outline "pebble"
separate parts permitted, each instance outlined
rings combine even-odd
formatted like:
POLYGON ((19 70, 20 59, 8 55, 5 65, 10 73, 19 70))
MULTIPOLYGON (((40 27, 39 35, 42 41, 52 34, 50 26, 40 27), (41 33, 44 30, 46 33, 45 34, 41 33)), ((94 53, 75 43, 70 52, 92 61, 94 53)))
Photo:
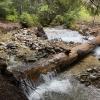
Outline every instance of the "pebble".
POLYGON ((9 43, 6 45, 7 49, 16 49, 17 46, 13 43, 9 43))
POLYGON ((91 80, 95 80, 99 77, 95 74, 90 74, 89 77, 91 80))
POLYGON ((89 73, 93 72, 93 69, 92 68, 88 68, 87 71, 87 72, 91 72, 89 73))
POLYGON ((93 67, 95 68, 90 68, 86 70, 86 71, 79 75, 77 76, 79 77, 77 77, 80 82, 86 86, 92 85, 96 87, 96 88, 100 88, 100 83, 99 85, 100 81, 100 71, 99 67, 93 67))

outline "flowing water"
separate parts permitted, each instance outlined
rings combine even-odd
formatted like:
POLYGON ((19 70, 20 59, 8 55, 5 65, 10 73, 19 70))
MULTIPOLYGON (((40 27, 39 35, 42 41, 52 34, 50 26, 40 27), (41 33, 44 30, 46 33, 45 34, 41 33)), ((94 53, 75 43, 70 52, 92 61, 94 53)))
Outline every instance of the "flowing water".
POLYGON ((35 88, 33 89, 35 90, 30 89, 29 91, 29 95, 28 96, 29 100, 100 100, 100 90, 95 88, 91 86, 92 87, 85 87, 85 86, 81 84, 71 76, 68 76, 64 74, 62 74, 56 77, 53 76, 53 73, 49 73, 46 75, 41 75, 42 77, 40 78, 44 79, 44 83, 42 83, 35 88))
POLYGON ((83 43, 87 41, 86 39, 90 40, 94 38, 93 36, 83 36, 80 34, 78 33, 80 32, 69 30, 70 29, 65 29, 51 28, 44 28, 44 30, 46 33, 49 40, 56 39, 60 39, 66 42, 71 42, 78 43, 76 42, 81 43, 83 43))
MULTIPOLYGON (((45 31, 48 38, 50 40, 56 39, 65 41, 66 42, 82 43, 86 42, 94 38, 95 37, 88 34, 86 35, 88 36, 83 36, 77 31, 73 31, 68 29, 56 28, 44 28, 44 32, 45 31)), ((97 47, 94 51, 94 55, 98 58, 100 58, 100 47, 97 47)))

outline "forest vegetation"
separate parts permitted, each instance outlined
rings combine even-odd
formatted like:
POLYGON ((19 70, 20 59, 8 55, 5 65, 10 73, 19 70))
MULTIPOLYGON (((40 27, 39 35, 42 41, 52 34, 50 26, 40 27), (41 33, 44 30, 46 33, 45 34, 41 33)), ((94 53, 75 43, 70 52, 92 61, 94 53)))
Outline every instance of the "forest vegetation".
POLYGON ((91 19, 91 15, 93 17, 97 15, 98 16, 99 16, 100 10, 100 0, 0 0, 0 19, 9 21, 14 22, 18 22, 23 23, 28 25, 26 26, 35 26, 40 25, 40 24, 44 26, 53 25, 61 25, 63 24, 67 26, 68 27, 70 27, 73 23, 75 21, 78 19, 87 21, 91 19))

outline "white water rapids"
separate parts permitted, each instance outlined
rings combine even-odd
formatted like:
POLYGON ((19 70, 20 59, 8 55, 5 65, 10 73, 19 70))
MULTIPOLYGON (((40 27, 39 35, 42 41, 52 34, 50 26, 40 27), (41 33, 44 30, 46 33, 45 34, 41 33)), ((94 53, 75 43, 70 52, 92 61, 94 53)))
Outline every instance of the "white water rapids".
POLYGON ((37 88, 33 91, 30 91, 30 95, 28 96, 29 100, 100 100, 100 90, 93 87, 86 87, 83 85, 79 83, 74 79, 71 77, 65 76, 64 74, 60 76, 56 77, 52 77, 52 80, 51 77, 50 79, 51 75, 49 77, 49 74, 45 75, 42 75, 42 78, 43 76, 45 82, 42 84, 36 87, 37 88))

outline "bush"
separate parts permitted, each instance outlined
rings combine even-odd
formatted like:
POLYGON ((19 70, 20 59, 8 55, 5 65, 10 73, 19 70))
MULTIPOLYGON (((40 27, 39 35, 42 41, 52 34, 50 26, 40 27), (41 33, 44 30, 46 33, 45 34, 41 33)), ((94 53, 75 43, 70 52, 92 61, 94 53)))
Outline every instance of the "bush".
POLYGON ((51 24, 52 25, 62 25, 64 22, 64 17, 61 15, 57 15, 53 20, 51 24))
POLYGON ((89 11, 84 7, 83 6, 80 10, 79 14, 80 18, 80 20, 84 21, 88 21, 92 19, 91 18, 89 11))
POLYGON ((20 20, 21 24, 25 24, 28 28, 29 27, 33 25, 33 19, 31 15, 25 12, 21 14, 23 15, 20 16, 20 20))
POLYGON ((20 16, 20 20, 21 24, 25 25, 27 27, 36 26, 38 23, 38 17, 35 15, 31 15, 25 12, 20 16))
POLYGON ((18 16, 16 15, 7 15, 6 18, 6 20, 13 22, 17 22, 18 20, 18 16))
POLYGON ((34 27, 35 26, 39 25, 39 19, 37 15, 33 14, 32 16, 33 22, 34 27))
POLYGON ((37 12, 39 17, 39 21, 43 26, 47 26, 51 23, 55 16, 54 11, 54 10, 49 7, 47 7, 49 6, 45 4, 43 5, 42 5, 39 7, 37 12))
POLYGON ((73 25, 76 20, 78 19, 79 15, 77 12, 78 11, 71 11, 69 12, 64 14, 64 24, 69 28, 73 25))

